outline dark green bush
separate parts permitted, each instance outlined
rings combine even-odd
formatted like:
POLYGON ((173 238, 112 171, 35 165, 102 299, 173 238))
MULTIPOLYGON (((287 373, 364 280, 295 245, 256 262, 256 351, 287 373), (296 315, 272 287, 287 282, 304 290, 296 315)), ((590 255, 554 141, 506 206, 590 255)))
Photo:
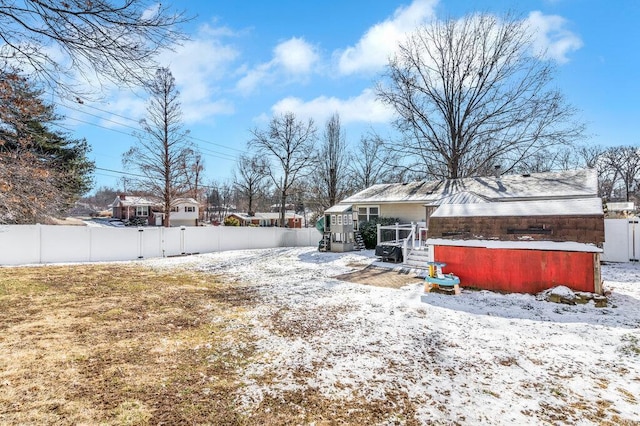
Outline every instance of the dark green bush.
MULTIPOLYGON (((396 223, 400 223, 400 219, 396 218, 391 218, 379 217, 368 221, 359 223, 359 230, 363 237, 366 249, 374 249, 377 243, 377 223, 383 226, 392 225, 396 223)), ((383 230, 383 240, 388 240, 393 238, 393 230, 383 230)))

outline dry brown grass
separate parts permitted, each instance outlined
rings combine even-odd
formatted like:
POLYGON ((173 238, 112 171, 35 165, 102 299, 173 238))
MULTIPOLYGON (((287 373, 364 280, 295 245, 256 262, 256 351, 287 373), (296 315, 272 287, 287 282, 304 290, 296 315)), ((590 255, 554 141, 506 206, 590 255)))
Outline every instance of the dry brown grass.
POLYGON ((227 424, 244 422, 233 409, 239 371, 252 353, 251 335, 245 319, 243 306, 247 301, 241 288, 221 284, 211 276, 184 272, 172 273, 121 265, 91 265, 0 269, 0 424, 153 424, 210 423, 227 424))
MULTIPOLYGON (((392 423, 415 424, 413 404, 403 392, 389 394, 386 401, 371 402, 356 395, 348 401, 327 398, 314 389, 288 392, 279 397, 266 396, 255 407, 239 407, 239 397, 243 392, 243 368, 260 354, 255 353, 253 326, 249 313, 259 297, 256 289, 204 273, 147 269, 138 265, 104 264, 92 265, 0 268, 0 424, 85 424, 124 425, 164 424, 269 425, 315 423, 319 425, 392 423)), ((279 324, 290 333, 305 331, 309 325, 296 318, 280 318, 279 324)), ((268 386, 272 377, 255 377, 256 384, 268 386)))

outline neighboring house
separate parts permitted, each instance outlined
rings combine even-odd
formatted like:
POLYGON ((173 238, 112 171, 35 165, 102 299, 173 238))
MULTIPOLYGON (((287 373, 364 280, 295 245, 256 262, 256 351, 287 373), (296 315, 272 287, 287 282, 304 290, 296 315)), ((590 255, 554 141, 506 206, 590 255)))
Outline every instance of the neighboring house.
POLYGON ((173 201, 173 206, 170 213, 170 222, 171 226, 197 226, 199 217, 199 204, 194 198, 178 198, 173 201))
MULTIPOLYGON (((256 212, 252 215, 244 213, 232 213, 226 216, 238 219, 241 227, 242 226, 278 227, 280 222, 280 214, 271 212, 263 213, 256 212)), ((291 228, 302 228, 303 216, 290 212, 286 212, 285 215, 286 227, 291 228)))
POLYGON ((145 225, 162 225, 162 218, 163 216, 162 209, 157 201, 141 196, 135 196, 120 194, 111 205, 112 211, 112 217, 126 221, 131 221, 135 220, 145 225))
POLYGON ((493 290, 535 293, 557 285, 565 285, 576 290, 602 293, 599 258, 604 240, 604 216, 601 199, 597 197, 597 176, 594 170, 569 171, 516 175, 491 176, 402 184, 375 185, 344 200, 340 204, 351 205, 360 222, 376 217, 397 217, 404 223, 417 222, 420 229, 425 232, 430 259, 448 264, 444 272, 452 272, 460 277, 462 285, 493 290))
MULTIPOLYGON (((111 205, 112 211, 112 217, 120 219, 124 221, 138 221, 145 225, 162 226, 162 223, 164 215, 162 203, 156 199, 138 196, 123 195, 119 195, 111 205)), ((174 200, 174 205, 171 210, 170 215, 170 222, 171 226, 197 226, 198 222, 199 208, 198 202, 192 198, 179 198, 174 200)))
POLYGON ((606 202, 606 217, 623 217, 634 216, 634 213, 636 213, 635 202, 606 202))

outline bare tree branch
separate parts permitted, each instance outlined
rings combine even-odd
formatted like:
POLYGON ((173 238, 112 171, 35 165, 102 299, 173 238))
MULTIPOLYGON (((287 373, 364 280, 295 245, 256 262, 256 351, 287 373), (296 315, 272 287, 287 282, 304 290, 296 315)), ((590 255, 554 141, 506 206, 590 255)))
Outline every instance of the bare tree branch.
POLYGON ((182 129, 182 114, 174 79, 169 69, 161 68, 157 70, 155 78, 149 86, 151 96, 147 108, 147 117, 140 122, 145 133, 138 134, 139 144, 131 148, 123 154, 123 166, 133 168, 145 178, 132 178, 131 182, 139 189, 156 196, 162 200, 165 214, 163 226, 170 227, 170 213, 172 204, 176 198, 186 195, 191 187, 187 170, 191 164, 193 149, 187 138, 188 132, 182 129))
POLYGON ((166 6, 146 0, 125 0, 121 2, 106 0, 53 0, 49 1, 27 0, 0 0, 0 68, 14 67, 30 73, 34 78, 56 90, 76 93, 80 88, 69 79, 75 71, 89 80, 103 79, 120 84, 139 85, 148 82, 157 67, 155 58, 161 49, 168 48, 186 38, 176 27, 188 20, 183 13, 174 13, 166 6))
POLYGON ((267 181, 269 165, 267 160, 262 156, 255 155, 251 156, 245 154, 240 156, 233 174, 233 181, 234 185, 247 200, 248 204, 247 211, 251 216, 255 211, 255 202, 258 197, 264 197, 270 186, 267 181))
POLYGON ((248 144, 259 152, 270 157, 275 162, 268 171, 271 178, 280 195, 280 226, 285 226, 285 214, 287 199, 291 190, 298 181, 313 171, 312 166, 316 157, 315 149, 316 135, 316 129, 312 119, 305 123, 297 120, 294 114, 290 112, 273 118, 267 130, 254 129, 252 133, 254 137, 248 144))
POLYGON ((485 173, 496 164, 502 164, 505 170, 510 170, 536 152, 571 143, 582 135, 584 125, 573 122, 574 109, 567 105, 559 92, 548 88, 553 72, 552 64, 532 55, 530 32, 523 22, 509 18, 502 20, 490 15, 473 15, 460 20, 440 21, 419 28, 400 46, 399 53, 390 61, 385 76, 387 81, 377 84, 378 98, 394 108, 397 114, 396 126, 406 137, 397 144, 388 144, 387 148, 398 153, 407 163, 407 168, 437 178, 455 178, 485 173))

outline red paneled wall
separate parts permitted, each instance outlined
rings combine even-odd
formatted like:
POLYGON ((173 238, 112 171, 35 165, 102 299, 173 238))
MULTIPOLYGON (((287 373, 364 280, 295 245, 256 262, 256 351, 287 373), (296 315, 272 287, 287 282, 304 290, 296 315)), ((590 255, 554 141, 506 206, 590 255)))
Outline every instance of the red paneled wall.
POLYGON ((595 275, 599 270, 594 263, 598 260, 598 256, 590 252, 575 252, 531 250, 452 246, 434 246, 434 259, 439 262, 446 262, 446 267, 442 269, 446 273, 453 273, 460 278, 462 287, 469 286, 488 290, 525 293, 536 293, 562 284, 576 291, 597 292, 595 275))

